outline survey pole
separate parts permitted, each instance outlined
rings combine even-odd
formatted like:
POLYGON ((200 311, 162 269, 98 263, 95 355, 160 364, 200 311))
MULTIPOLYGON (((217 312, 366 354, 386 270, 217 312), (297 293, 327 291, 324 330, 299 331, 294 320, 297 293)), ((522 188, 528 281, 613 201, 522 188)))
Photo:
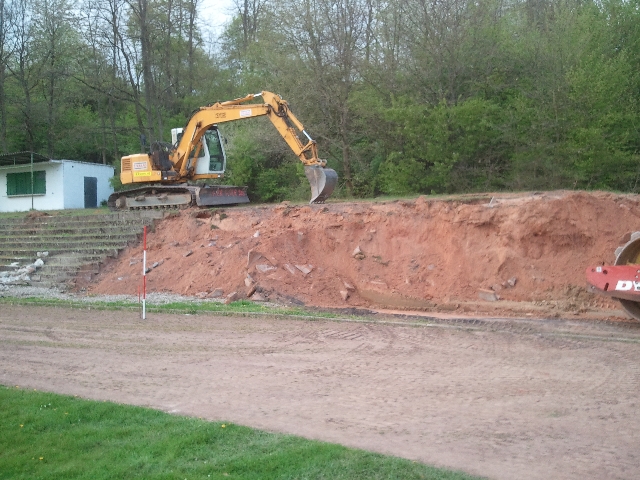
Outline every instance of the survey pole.
POLYGON ((145 320, 146 318, 146 278, 147 270, 146 266, 147 248, 147 226, 144 226, 143 241, 143 280, 142 303, 142 319, 145 320))
POLYGON ((30 171, 31 191, 31 210, 34 210, 34 181, 33 162, 34 164, 33 152, 31 152, 30 159, 31 159, 30 166, 30 171))

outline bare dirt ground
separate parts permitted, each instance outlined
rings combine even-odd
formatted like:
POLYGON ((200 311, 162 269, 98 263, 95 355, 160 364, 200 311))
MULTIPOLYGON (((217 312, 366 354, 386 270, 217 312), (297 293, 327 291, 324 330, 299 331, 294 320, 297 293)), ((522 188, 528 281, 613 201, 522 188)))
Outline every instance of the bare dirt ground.
POLYGON ((158 408, 170 412, 244 424, 273 431, 286 432, 404 457, 498 479, 569 479, 640 478, 640 418, 638 414, 640 326, 632 324, 578 320, 540 320, 430 321, 409 317, 381 322, 379 317, 361 322, 269 318, 262 316, 253 318, 154 314, 142 322, 137 313, 3 305, 0 311, 0 383, 158 408))
MULTIPOLYGON (((640 196, 619 194, 559 191, 542 193, 467 195, 444 200, 425 197, 403 201, 334 203, 309 206, 283 204, 211 210, 186 210, 173 214, 159 223, 148 239, 149 290, 204 297, 237 293, 242 298, 327 307, 365 307, 465 313, 482 313, 523 316, 598 318, 623 317, 617 302, 594 296, 586 291, 585 271, 588 266, 614 262, 614 249, 629 239, 629 233, 640 229, 640 196)), ((77 288, 92 294, 135 294, 141 282, 142 244, 129 248, 103 268, 98 277, 89 283, 80 281, 77 288)))

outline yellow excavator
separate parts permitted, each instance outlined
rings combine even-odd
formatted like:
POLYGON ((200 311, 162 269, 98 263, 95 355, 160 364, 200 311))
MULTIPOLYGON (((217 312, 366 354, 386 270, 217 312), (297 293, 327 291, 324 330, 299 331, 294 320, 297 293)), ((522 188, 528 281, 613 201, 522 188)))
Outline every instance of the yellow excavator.
POLYGON ((249 202, 245 187, 192 184, 199 181, 224 177, 226 166, 226 156, 217 125, 222 123, 265 116, 270 120, 292 150, 304 165, 305 172, 311 187, 311 203, 323 203, 332 194, 337 182, 337 173, 326 166, 326 161, 318 158, 316 142, 308 135, 302 124, 290 110, 287 102, 274 93, 264 91, 241 98, 213 104, 200 108, 194 112, 184 128, 172 130, 172 144, 157 142, 151 145, 151 154, 135 154, 122 157, 120 178, 123 185, 140 185, 133 188, 113 193, 108 200, 108 207, 118 210, 197 206, 212 206, 245 203, 249 202), (247 104, 257 97, 262 97, 263 103, 247 104), (299 139, 298 131, 306 137, 305 144, 299 139))

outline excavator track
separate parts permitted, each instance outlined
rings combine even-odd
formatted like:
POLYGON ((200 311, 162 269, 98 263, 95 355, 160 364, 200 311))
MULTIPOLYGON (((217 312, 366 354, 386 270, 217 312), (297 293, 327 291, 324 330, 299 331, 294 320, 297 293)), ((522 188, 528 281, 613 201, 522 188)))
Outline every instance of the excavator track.
POLYGON ((158 209, 186 208, 192 206, 206 207, 211 206, 240 204, 249 202, 245 187, 223 186, 162 185, 148 186, 115 192, 107 199, 107 206, 114 211, 123 210, 158 209))
MULTIPOLYGON (((630 240, 624 245, 616 249, 616 259, 614 265, 619 266, 627 265, 636 266, 640 269, 640 232, 634 232, 631 236, 630 240)), ((637 300, 618 298, 619 301, 624 310, 632 317, 640 322, 640 294, 637 300)))

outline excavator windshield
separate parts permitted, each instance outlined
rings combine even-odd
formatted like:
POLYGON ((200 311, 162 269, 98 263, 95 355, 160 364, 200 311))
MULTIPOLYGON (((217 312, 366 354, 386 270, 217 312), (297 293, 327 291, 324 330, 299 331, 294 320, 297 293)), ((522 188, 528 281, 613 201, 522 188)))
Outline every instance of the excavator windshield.
POLYGON ((225 168, 225 155, 224 150, 219 133, 217 129, 210 129, 206 131, 204 138, 209 154, 209 166, 208 170, 211 172, 224 172, 225 168))

